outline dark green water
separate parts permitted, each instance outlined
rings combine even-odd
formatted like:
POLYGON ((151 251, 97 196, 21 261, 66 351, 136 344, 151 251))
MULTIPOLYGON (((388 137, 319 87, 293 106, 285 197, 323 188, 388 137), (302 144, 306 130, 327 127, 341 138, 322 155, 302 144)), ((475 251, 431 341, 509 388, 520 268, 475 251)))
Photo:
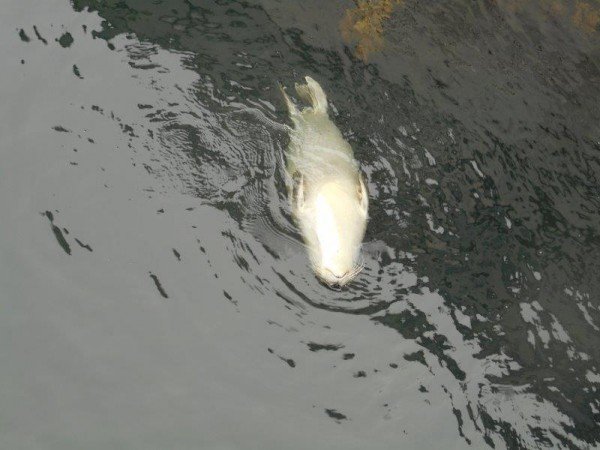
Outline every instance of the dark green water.
POLYGON ((340 25, 356 5, 350 1, 75 0, 34 1, 32 6, 11 0, 2 8, 0 105, 0 253, 0 447, 15 449, 275 449, 600 448, 600 4, 596 2, 405 1, 384 18, 382 42, 363 59, 354 42, 345 42, 340 25), (328 94, 332 117, 352 145, 370 186, 370 218, 364 247, 365 269, 347 289, 333 292, 317 282, 309 267, 285 198, 282 160, 288 137, 286 112, 276 84, 291 85, 307 74, 318 80, 328 94))

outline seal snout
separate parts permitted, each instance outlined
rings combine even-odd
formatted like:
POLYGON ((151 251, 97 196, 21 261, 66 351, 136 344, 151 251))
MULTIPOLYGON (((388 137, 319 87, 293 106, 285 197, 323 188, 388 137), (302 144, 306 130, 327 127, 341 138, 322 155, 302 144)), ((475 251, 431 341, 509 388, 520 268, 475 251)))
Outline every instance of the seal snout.
POLYGON ((353 277, 354 273, 353 270, 348 270, 344 272, 338 271, 334 271, 328 268, 323 268, 317 273, 319 280, 327 285, 327 286, 335 288, 340 288, 347 284, 353 277))
POLYGON ((343 272, 345 273, 340 274, 336 273, 329 269, 324 269, 331 274, 333 280, 337 280, 337 283, 340 284, 346 279, 347 279, 350 273, 350 270, 343 272))

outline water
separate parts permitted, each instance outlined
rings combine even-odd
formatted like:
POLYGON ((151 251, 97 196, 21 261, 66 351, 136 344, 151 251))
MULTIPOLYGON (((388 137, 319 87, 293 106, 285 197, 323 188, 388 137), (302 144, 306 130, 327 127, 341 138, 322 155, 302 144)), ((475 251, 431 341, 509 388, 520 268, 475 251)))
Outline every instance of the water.
POLYGON ((33 1, 28 7, 12 0, 3 5, 0 86, 0 185, 2 269, 0 273, 0 447, 15 449, 197 449, 259 449, 600 448, 600 281, 600 124, 600 5, 593 1, 372 2, 262 1, 33 1), (319 284, 310 269, 285 197, 283 156, 289 125, 276 82, 289 86, 307 74, 319 80, 330 98, 332 118, 352 145, 370 186, 370 218, 364 247, 365 269, 347 289, 335 292, 319 284))

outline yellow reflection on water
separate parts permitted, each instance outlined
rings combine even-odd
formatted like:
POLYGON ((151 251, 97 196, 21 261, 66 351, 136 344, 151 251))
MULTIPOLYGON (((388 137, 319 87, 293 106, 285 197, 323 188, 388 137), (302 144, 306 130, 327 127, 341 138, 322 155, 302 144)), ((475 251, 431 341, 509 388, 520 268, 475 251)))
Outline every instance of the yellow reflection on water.
POLYGON ((340 28, 343 40, 349 44, 355 43, 354 51, 355 55, 365 61, 367 60, 370 53, 381 50, 384 44, 383 32, 384 30, 384 23, 391 15, 395 7, 400 4, 404 0, 357 0, 356 7, 346 10, 345 14, 340 23, 340 28))
MULTIPOLYGON (((397 6, 402 4, 405 0, 355 0, 355 7, 347 9, 340 23, 340 29, 343 40, 350 45, 354 45, 354 55, 366 62, 371 53, 382 50, 385 42, 384 38, 385 24, 391 16, 397 6)), ((534 7, 533 11, 537 10, 545 18, 566 19, 580 31, 589 34, 600 32, 600 1, 596 0, 538 0, 493 0, 494 4, 501 10, 510 14, 519 13, 526 7, 534 7)), ((466 1, 465 8, 469 8, 466 1)))
POLYGON ((594 5, 583 1, 577 1, 575 4, 575 10, 572 17, 572 20, 575 25, 583 31, 590 33, 598 31, 600 20, 600 8, 598 4, 594 5))

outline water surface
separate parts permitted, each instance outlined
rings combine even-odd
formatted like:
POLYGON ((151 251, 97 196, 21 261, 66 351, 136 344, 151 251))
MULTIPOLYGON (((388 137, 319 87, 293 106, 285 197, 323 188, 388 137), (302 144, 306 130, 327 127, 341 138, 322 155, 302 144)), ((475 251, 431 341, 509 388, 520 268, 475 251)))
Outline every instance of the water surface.
POLYGON ((0 202, 2 221, 0 287, 0 403, 1 448, 262 449, 597 448, 600 444, 600 282, 600 66, 600 5, 595 1, 404 2, 297 1, 38 1, 29 6, 10 0, 1 15, 0 202), (353 147, 370 186, 370 218, 364 248, 365 269, 348 288, 337 292, 320 285, 311 271, 285 197, 283 155, 290 125, 276 83, 290 86, 306 74, 318 79, 329 96, 332 118, 353 147))

